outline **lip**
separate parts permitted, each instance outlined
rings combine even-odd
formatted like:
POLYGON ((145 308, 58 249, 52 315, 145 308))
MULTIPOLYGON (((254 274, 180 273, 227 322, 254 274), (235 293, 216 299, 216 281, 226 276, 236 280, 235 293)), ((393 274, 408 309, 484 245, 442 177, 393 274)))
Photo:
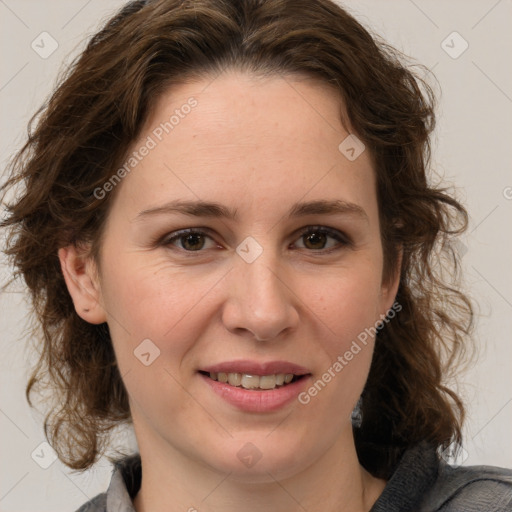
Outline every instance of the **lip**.
POLYGON ((260 413, 277 411, 294 401, 307 385, 310 379, 311 372, 303 366, 286 361, 269 361, 263 362, 251 360, 232 360, 201 368, 198 374, 215 394, 231 405, 242 411, 260 413), (293 382, 281 387, 269 390, 248 390, 214 380, 200 372, 213 373, 234 373, 258 375, 292 374, 303 377, 293 382))
POLYGON ((210 373, 243 373, 261 376, 266 375, 283 374, 307 375, 311 373, 309 370, 299 365, 285 361, 276 361, 260 362, 249 360, 234 360, 236 361, 223 362, 199 369, 202 371, 210 373))
POLYGON ((281 387, 270 390, 247 390, 243 388, 232 386, 227 383, 223 383, 213 380, 208 376, 201 373, 197 373, 215 394, 231 405, 244 412, 263 413, 268 413, 276 411, 283 408, 295 400, 308 384, 311 376, 305 376, 296 381, 281 387))

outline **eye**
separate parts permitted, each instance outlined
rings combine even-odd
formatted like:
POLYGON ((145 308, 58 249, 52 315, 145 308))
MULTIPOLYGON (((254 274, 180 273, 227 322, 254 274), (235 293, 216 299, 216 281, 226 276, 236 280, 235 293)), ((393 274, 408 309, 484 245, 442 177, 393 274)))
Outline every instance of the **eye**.
MULTIPOLYGON (((325 251, 330 252, 351 244, 350 240, 345 234, 334 229, 323 226, 308 226, 300 235, 298 241, 294 244, 296 248, 309 250, 315 252, 325 251)), ((161 241, 162 246, 173 246, 182 251, 190 253, 199 252, 206 249, 211 249, 219 246, 206 231, 195 228, 189 228, 172 233, 161 241)))
POLYGON ((304 231, 303 231, 298 239, 303 241, 302 248, 299 244, 298 248, 302 249, 305 248, 314 251, 328 251, 350 245, 350 241, 346 235, 334 229, 320 226, 310 226, 304 231))
POLYGON ((176 246, 180 249, 189 252, 198 252, 204 249, 212 248, 216 245, 213 239, 208 234, 203 231, 194 229, 186 229, 174 233, 170 236, 165 238, 162 242, 163 245, 167 246, 171 245, 176 246), (211 242, 209 247, 205 245, 208 239, 211 242))

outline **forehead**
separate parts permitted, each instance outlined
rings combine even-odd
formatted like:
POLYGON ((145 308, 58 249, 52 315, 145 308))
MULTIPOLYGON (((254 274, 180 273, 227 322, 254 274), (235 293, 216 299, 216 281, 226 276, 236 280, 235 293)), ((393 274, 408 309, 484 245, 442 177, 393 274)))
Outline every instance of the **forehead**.
POLYGON ((303 144, 301 151, 314 144, 316 152, 332 150, 330 136, 347 134, 347 130, 341 125, 340 116, 343 112, 341 97, 333 88, 307 77, 283 76, 260 77, 231 70, 217 77, 205 78, 199 82, 177 85, 161 96, 146 124, 146 132, 170 120, 174 111, 180 119, 173 119, 174 125, 167 139, 170 144, 174 141, 174 155, 180 155, 180 143, 193 132, 193 138, 199 149, 208 154, 212 147, 220 153, 224 148, 228 151, 241 145, 260 149, 275 150, 281 153, 294 149, 289 156, 297 152, 294 142, 303 144), (197 104, 189 110, 186 105, 192 102, 197 104))
POLYGON ((290 197, 294 202, 307 195, 313 200, 317 194, 323 199, 342 199, 365 203, 375 184, 370 156, 366 150, 354 160, 348 159, 338 147, 350 134, 341 121, 345 111, 340 95, 330 87, 310 79, 290 76, 257 77, 239 72, 230 72, 216 77, 174 86, 160 96, 139 137, 130 151, 141 153, 144 146, 150 147, 122 183, 127 189, 133 206, 142 208, 152 203, 181 198, 210 199, 237 207, 242 203, 247 207, 256 202, 260 208, 278 198, 290 197))

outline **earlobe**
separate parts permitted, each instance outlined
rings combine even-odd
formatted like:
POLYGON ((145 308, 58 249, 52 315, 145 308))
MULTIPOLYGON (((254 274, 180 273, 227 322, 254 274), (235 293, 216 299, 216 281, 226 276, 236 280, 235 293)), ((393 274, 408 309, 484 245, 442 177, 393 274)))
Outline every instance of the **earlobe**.
POLYGON ((93 324, 98 324, 106 322, 106 316, 104 308, 100 305, 101 297, 101 291, 95 265, 91 258, 84 249, 77 248, 74 244, 69 246, 59 249, 58 254, 63 275, 69 292, 73 301, 77 314, 84 320, 93 324))

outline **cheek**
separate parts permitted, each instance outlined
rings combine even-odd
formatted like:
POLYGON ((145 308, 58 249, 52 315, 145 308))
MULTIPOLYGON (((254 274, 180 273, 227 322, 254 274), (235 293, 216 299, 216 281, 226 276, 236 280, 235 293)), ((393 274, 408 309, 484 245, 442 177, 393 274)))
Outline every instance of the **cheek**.
POLYGON ((310 282, 308 302, 317 326, 325 326, 317 331, 316 342, 310 353, 311 360, 318 361, 315 374, 309 386, 299 397, 299 402, 308 418, 321 418, 323 436, 336 436, 340 428, 347 425, 351 412, 364 388, 372 360, 374 341, 372 330, 378 320, 379 286, 380 274, 369 271, 360 274, 355 271, 337 278, 331 277, 325 280, 324 284, 330 283, 328 290, 321 290, 322 281, 310 282))
POLYGON ((105 267, 105 273, 103 298, 109 317, 109 327, 118 365, 130 398, 132 414, 146 414, 158 416, 162 410, 174 417, 188 414, 192 406, 183 390, 184 381, 180 372, 180 365, 205 326, 197 321, 203 318, 204 304, 197 304, 214 283, 211 276, 191 285, 190 275, 185 271, 165 269, 158 265, 148 265, 144 258, 134 256, 115 260, 118 264, 105 267))
POLYGON ((165 328, 165 324, 170 328, 175 317, 182 316, 189 288, 185 286, 186 279, 185 274, 175 270, 165 270, 159 265, 147 261, 150 259, 139 253, 122 253, 115 256, 112 254, 103 267, 102 297, 106 308, 113 314, 117 312, 117 320, 126 325, 139 325, 165 328))
POLYGON ((145 258, 135 256, 116 259, 117 264, 105 266, 102 287, 102 298, 109 317, 109 327, 119 361, 128 366, 132 363, 134 350, 146 339, 152 340, 169 362, 178 364, 194 339, 198 339, 207 321, 207 311, 209 303, 208 293, 220 279, 216 272, 212 272, 195 275, 196 271, 189 269, 177 269, 161 262, 148 264, 145 258))
POLYGON ((321 277, 317 276, 303 280, 301 288, 301 295, 304 299, 306 310, 311 311, 312 317, 317 319, 316 324, 324 326, 323 347, 332 360, 349 348, 352 341, 367 329, 374 326, 380 317, 380 284, 381 274, 377 271, 378 265, 363 264, 329 273, 321 277))

